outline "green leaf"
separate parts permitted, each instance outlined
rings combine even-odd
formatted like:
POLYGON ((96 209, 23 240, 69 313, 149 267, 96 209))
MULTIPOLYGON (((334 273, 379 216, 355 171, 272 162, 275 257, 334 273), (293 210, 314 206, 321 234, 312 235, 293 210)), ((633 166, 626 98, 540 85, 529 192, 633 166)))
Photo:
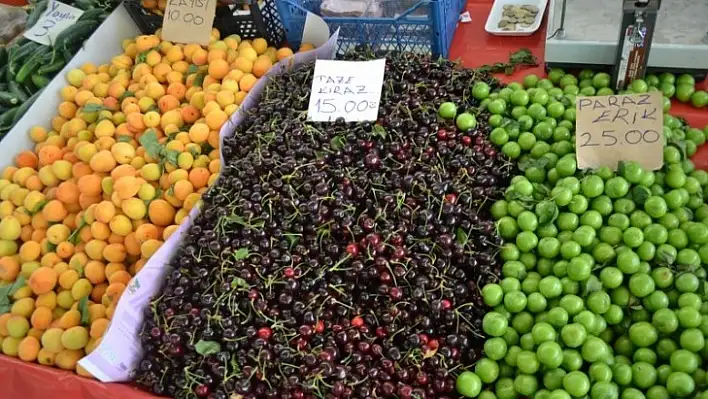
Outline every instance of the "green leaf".
POLYGON ((150 129, 141 136, 139 140, 140 144, 145 148, 149 156, 154 159, 159 159, 162 151, 163 147, 159 142, 157 135, 154 130, 150 129))
POLYGON ((15 294, 18 290, 24 286, 26 279, 22 276, 18 276, 14 283, 10 284, 0 287, 0 314, 6 313, 11 310, 11 296, 15 294))
POLYGON ((641 186, 635 186, 632 190, 632 198, 634 202, 638 205, 643 205, 646 201, 651 195, 651 191, 647 187, 641 186))
POLYGON ((131 142, 133 138, 131 136, 127 135, 119 135, 117 138, 117 142, 124 143, 129 143, 131 142))
POLYGON ((71 234, 68 238, 68 241, 75 245, 78 244, 80 237, 79 235, 81 230, 88 224, 84 218, 80 218, 82 219, 77 227, 71 234))
POLYGON ((672 265, 676 260, 676 255, 675 257, 672 253, 665 251, 657 251, 656 255, 659 263, 665 265, 672 265))
POLYGON ((534 194, 539 194, 544 198, 549 196, 551 191, 545 184, 537 183, 532 183, 532 185, 534 189, 534 194))
POLYGON ((232 355, 230 360, 230 364, 235 374, 241 373, 241 370, 238 361, 237 357, 232 355))
POLYGON ((249 252, 247 248, 239 248, 234 254, 234 256, 236 260, 242 260, 248 257, 249 256, 249 252))
POLYGON ((34 215, 40 212, 45 207, 48 202, 47 200, 43 200, 39 202, 38 202, 36 206, 30 211, 30 215, 34 215))
POLYGON ((198 66, 194 64, 190 64, 186 73, 188 75, 195 73, 199 71, 199 67, 198 66))
POLYGON ((135 95, 135 93, 131 91, 127 90, 117 99, 121 102, 125 99, 130 97, 134 97, 135 95))
POLYGON ((517 200, 518 201, 530 201, 534 198, 529 197, 531 196, 526 196, 516 191, 512 188, 510 188, 506 191, 505 195, 505 199, 509 201, 517 200))
POLYGON ((553 201, 545 200, 538 203, 535 208, 535 213, 538 219, 539 225, 544 225, 548 223, 553 223, 559 215, 559 210, 557 204, 553 201))
POLYGON ((218 353, 221 349, 220 343, 213 341, 209 341, 201 340, 196 343, 195 348, 196 352, 201 355, 205 357, 218 353))
POLYGON ((82 107, 82 112, 89 113, 93 113, 103 111, 103 110, 107 110, 107 108, 100 104, 87 104, 82 107))
POLYGON ((383 138, 381 139, 386 139, 387 137, 387 133, 384 127, 376 123, 373 127, 372 134, 373 136, 383 138))
POLYGON ((535 167, 543 169, 548 165, 550 159, 543 157, 545 158, 533 159, 529 158, 518 163, 517 166, 520 171, 524 171, 531 167, 535 167))
POLYGON ((462 228, 458 227, 456 230, 456 241, 464 247, 467 243, 469 238, 468 235, 462 228))
POLYGON ((150 50, 142 52, 141 52, 136 59, 136 63, 145 63, 147 55, 150 50))
POLYGON ((178 163, 178 156, 181 154, 178 151, 169 149, 165 149, 163 152, 164 158, 166 161, 176 166, 178 163))
POLYGON ((78 309, 81 315, 81 324, 85 326, 89 325, 90 320, 90 316, 88 308, 88 297, 86 296, 79 300, 78 307, 78 309))
POLYGON ((593 292, 601 291, 603 288, 603 286, 599 279, 593 276, 590 277, 584 284, 584 290, 585 294, 589 294, 593 292))
POLYGON ((337 151, 341 150, 346 143, 346 142, 343 136, 337 136, 333 137, 330 141, 330 146, 333 150, 337 151))
POLYGON ((234 278, 234 280, 232 280, 231 285, 232 288, 238 288, 249 289, 250 287, 246 281, 244 279, 240 278, 234 278))
POLYGON ((206 75, 206 74, 202 72, 197 74, 193 82, 193 86, 195 86, 202 87, 204 79, 206 75))
POLYGON ((14 283, 9 287, 11 287, 9 291, 8 296, 12 296, 13 295, 21 288, 26 285, 25 284, 26 280, 24 276, 18 276, 14 283))
POLYGON ((286 233, 282 234, 284 235, 290 246, 291 247, 297 243, 302 235, 301 234, 293 233, 286 233))

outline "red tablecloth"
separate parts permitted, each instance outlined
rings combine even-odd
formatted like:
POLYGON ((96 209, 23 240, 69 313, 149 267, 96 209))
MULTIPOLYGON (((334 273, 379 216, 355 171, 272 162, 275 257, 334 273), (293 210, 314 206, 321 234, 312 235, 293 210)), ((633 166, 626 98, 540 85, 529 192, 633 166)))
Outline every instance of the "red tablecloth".
MULTIPOLYGON (((56 399, 154 399, 154 397, 129 386, 118 384, 103 384, 59 370, 25 363, 0 355, 0 399, 22 398, 27 399, 42 399, 50 396, 56 399)), ((466 66, 473 67, 501 61, 508 59, 509 54, 523 47, 529 48, 539 60, 543 60, 544 50, 545 26, 534 35, 526 37, 497 37, 489 35, 484 31, 484 24, 493 3, 493 0, 469 0, 467 8, 472 17, 472 23, 460 24, 452 44, 451 59, 461 59, 466 66)), ((672 108, 674 114, 684 116, 692 125, 702 127, 708 124, 708 111, 701 111, 676 102, 672 108)), ((500 76, 503 80, 515 80, 529 73, 544 74, 543 65, 539 67, 520 71, 510 77, 500 76)), ((693 160, 708 170, 708 146, 704 146, 693 160)))
POLYGON ((47 398, 60 399, 155 399, 157 398, 125 384, 105 384, 58 369, 26 363, 16 359, 0 355, 0 399, 43 399, 47 398))

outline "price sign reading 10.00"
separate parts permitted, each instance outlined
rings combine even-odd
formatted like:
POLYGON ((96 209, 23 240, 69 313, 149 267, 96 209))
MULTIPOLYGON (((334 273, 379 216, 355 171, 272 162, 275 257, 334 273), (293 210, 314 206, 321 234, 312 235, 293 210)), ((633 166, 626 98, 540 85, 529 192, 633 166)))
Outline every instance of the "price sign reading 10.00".
POLYGON ((583 169, 606 166, 616 169, 621 161, 636 161, 646 169, 655 170, 663 167, 663 99, 660 92, 639 94, 590 97, 578 97, 576 103, 576 147, 578 166, 583 169))
POLYGON ((167 40, 180 43, 195 43, 205 45, 209 43, 211 35, 211 31, 215 14, 217 0, 169 0, 167 4, 163 21, 163 28, 162 35, 167 40))

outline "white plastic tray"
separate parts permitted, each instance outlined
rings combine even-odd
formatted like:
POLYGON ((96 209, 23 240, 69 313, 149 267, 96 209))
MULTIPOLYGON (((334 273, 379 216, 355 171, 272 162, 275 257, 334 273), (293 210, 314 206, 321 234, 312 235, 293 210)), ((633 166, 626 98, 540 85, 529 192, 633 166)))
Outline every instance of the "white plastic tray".
POLYGON ((527 36, 531 35, 538 30, 543 20, 548 0, 496 0, 486 21, 485 29, 489 34, 501 36, 527 36), (506 5, 533 5, 538 7, 539 11, 533 24, 527 28, 517 28, 517 30, 511 31, 507 31, 497 28, 503 13, 503 7, 506 5))

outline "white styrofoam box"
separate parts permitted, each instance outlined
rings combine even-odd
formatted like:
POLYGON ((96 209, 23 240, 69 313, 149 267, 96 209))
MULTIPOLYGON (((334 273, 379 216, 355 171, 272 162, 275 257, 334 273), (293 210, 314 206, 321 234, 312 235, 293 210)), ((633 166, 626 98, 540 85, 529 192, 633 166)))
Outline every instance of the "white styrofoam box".
POLYGON ((97 29, 73 58, 52 80, 32 105, 18 122, 6 135, 0 142, 0 170, 4 170, 8 166, 14 164, 14 156, 23 151, 33 148, 33 143, 29 137, 29 132, 32 127, 38 125, 50 129, 52 119, 57 113, 57 107, 61 103, 60 90, 68 84, 65 77, 69 70, 80 67, 84 63, 91 62, 98 65, 110 62, 113 57, 122 53, 122 40, 137 36, 141 33, 124 7, 120 4, 111 14, 97 29))
POLYGON ((485 31, 493 35, 504 36, 529 36, 536 32, 540 27, 544 17, 545 10, 548 0, 496 0, 490 12, 485 25, 485 31), (505 31, 498 27, 498 25, 501 20, 503 13, 503 9, 505 5, 533 5, 537 7, 539 11, 533 24, 527 28, 519 28, 513 31, 505 31))

